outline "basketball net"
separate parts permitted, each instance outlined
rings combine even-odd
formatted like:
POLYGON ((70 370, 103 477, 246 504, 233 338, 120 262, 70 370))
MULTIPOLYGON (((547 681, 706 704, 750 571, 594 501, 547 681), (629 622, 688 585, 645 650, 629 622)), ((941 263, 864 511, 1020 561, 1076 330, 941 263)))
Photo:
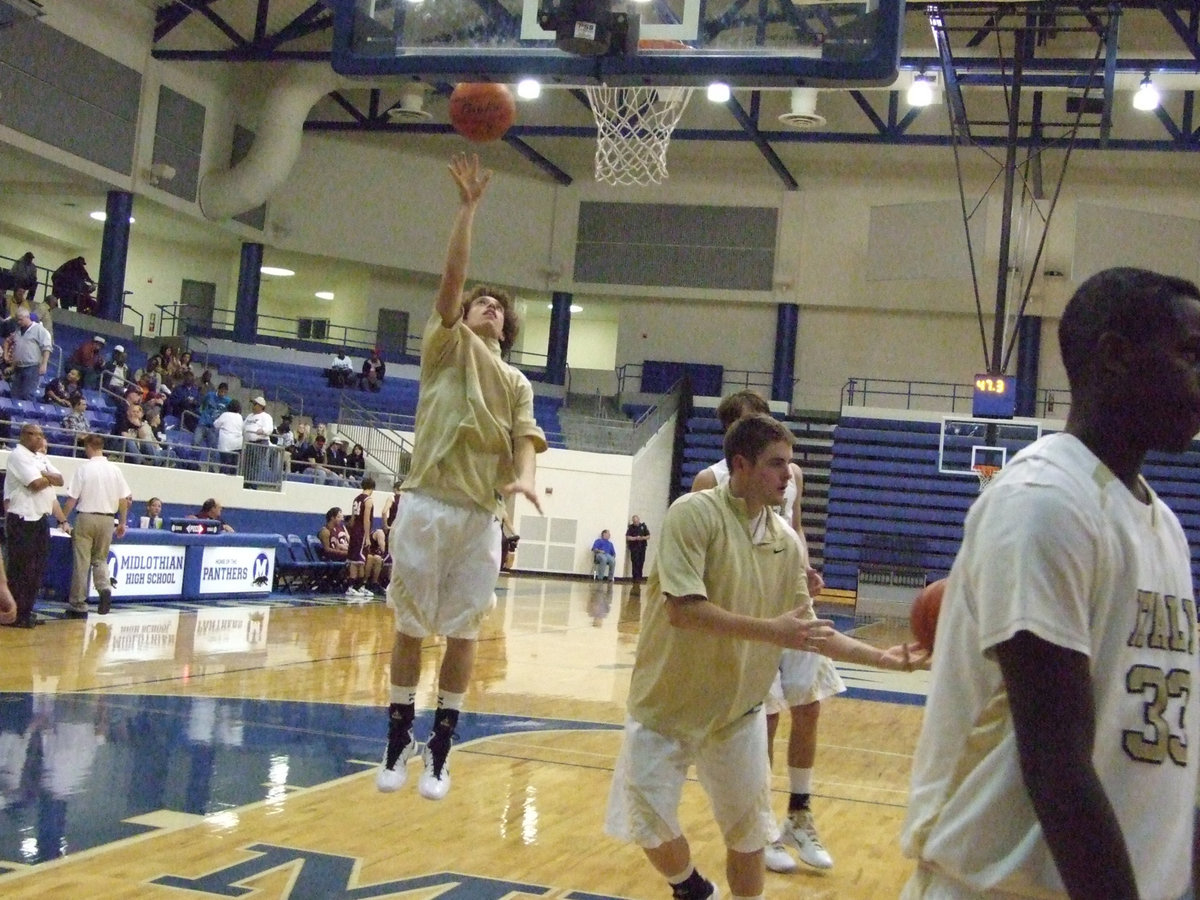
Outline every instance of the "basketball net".
POLYGON ((598 142, 595 160, 595 179, 615 186, 642 186, 660 183, 668 177, 666 158, 670 137, 692 94, 693 88, 640 86, 624 87, 586 86, 585 90, 598 128, 598 142))
POLYGON ((978 465, 973 467, 979 480, 979 489, 981 493, 985 489, 1000 470, 1000 467, 987 465, 978 465))

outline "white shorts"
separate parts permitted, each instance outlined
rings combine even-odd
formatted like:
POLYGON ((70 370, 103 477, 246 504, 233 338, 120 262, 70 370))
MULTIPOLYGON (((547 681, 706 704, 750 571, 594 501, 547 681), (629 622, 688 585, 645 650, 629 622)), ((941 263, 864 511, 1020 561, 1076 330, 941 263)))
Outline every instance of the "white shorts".
POLYGON ((801 706, 827 699, 846 690, 845 684, 830 659, 821 654, 804 651, 785 649, 781 657, 780 674, 781 693, 788 707, 801 706))
POLYGON ((777 670, 767 696, 764 700, 764 711, 767 716, 778 715, 788 710, 788 705, 785 699, 781 682, 781 672, 777 670))
POLYGON ((764 714, 760 706, 740 720, 700 742, 687 743, 666 737, 628 718, 610 792, 604 830, 612 836, 650 850, 682 835, 677 812, 690 765, 695 764, 697 777, 710 800, 715 819, 728 849, 747 854, 760 850, 775 837, 777 831, 771 808, 764 714))
POLYGON ((499 572, 501 537, 499 522, 493 514, 480 509, 456 506, 416 492, 406 494, 388 538, 393 570, 387 590, 387 604, 394 607, 395 630, 411 637, 423 637, 433 634, 469 639, 477 638, 483 620, 496 603, 495 588, 499 572))

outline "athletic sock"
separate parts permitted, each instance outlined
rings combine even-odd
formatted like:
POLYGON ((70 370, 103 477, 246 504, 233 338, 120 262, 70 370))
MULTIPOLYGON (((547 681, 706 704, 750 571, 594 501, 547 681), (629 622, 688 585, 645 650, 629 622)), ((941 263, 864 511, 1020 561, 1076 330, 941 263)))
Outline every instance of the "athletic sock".
POLYGON ((810 803, 813 768, 802 768, 788 767, 790 792, 788 808, 789 812, 809 809, 810 803))
POLYGON ((390 685, 389 704, 394 705, 398 704, 403 705, 407 705, 410 709, 415 707, 415 698, 417 690, 417 685, 408 686, 404 685, 390 685))
POLYGON ((668 878, 668 881, 672 888, 673 896, 679 900, 703 900, 711 895, 714 891, 713 885, 698 872, 693 865, 689 864, 687 875, 676 876, 679 880, 668 878))

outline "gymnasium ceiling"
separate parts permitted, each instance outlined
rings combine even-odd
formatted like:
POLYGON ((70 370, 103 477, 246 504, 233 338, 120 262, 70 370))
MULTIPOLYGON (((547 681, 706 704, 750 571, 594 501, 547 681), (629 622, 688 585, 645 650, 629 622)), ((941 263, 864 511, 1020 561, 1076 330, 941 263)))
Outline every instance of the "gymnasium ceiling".
MULTIPOLYGON (((1200 80, 1200 3, 1195 0, 1137 0, 1121 3, 907 3, 900 77, 887 89, 820 91, 816 108, 824 125, 795 130, 778 119, 791 108, 787 90, 736 90, 729 104, 710 104, 700 91, 693 97, 672 138, 668 162, 673 176, 745 179, 794 189, 807 166, 857 156, 852 148, 950 148, 952 141, 999 149, 1010 143, 1007 106, 1014 95, 1015 28, 1026 28, 1017 141, 1026 146, 1063 144, 1077 118, 1075 103, 1086 96, 1088 110, 1078 115, 1077 149, 1164 154, 1200 150, 1194 103, 1200 80), (907 106, 905 91, 920 70, 939 76, 941 102, 920 111, 907 106), (1164 94, 1159 110, 1148 114, 1131 109, 1133 91, 1148 73, 1164 94), (1111 54, 1099 37, 1106 33, 1118 36, 1111 54)), ((332 15, 324 3, 310 0, 140 0, 155 12, 155 58, 233 68, 235 82, 270 83, 261 67, 329 57, 332 15)), ((412 122, 388 114, 401 100, 401 83, 348 84, 312 108, 306 130, 444 156, 463 146, 446 121, 449 85, 432 78, 421 82, 428 120, 412 122)), ((488 152, 488 165, 525 174, 538 172, 563 184, 591 177, 596 128, 581 92, 551 88, 539 100, 520 103, 517 123, 505 139, 506 152, 488 152)), ((911 157, 902 151, 888 157, 902 163, 911 157)))

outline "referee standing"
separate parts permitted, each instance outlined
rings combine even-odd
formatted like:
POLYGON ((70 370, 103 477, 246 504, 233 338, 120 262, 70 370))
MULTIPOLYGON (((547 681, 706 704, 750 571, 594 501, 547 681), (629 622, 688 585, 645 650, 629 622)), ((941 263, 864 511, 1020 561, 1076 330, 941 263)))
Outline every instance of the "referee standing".
POLYGON ((31 628, 40 621, 34 612, 35 599, 41 589, 49 552, 49 514, 55 514, 60 523, 65 523, 65 517, 58 505, 55 488, 64 485, 63 475, 51 464, 44 451, 45 439, 41 428, 33 423, 21 426, 18 444, 10 454, 4 488, 4 498, 6 507, 5 528, 11 591, 17 608, 16 620, 11 623, 18 627, 31 628))
POLYGON ((109 613, 112 597, 107 558, 116 519, 115 534, 120 539, 126 532, 126 517, 132 500, 131 491, 120 468, 103 456, 104 437, 90 433, 83 440, 86 462, 77 468, 70 484, 64 510, 67 515, 77 508, 73 537, 73 551, 74 561, 68 615, 87 616, 87 593, 89 568, 99 597, 98 612, 102 615, 109 613))

